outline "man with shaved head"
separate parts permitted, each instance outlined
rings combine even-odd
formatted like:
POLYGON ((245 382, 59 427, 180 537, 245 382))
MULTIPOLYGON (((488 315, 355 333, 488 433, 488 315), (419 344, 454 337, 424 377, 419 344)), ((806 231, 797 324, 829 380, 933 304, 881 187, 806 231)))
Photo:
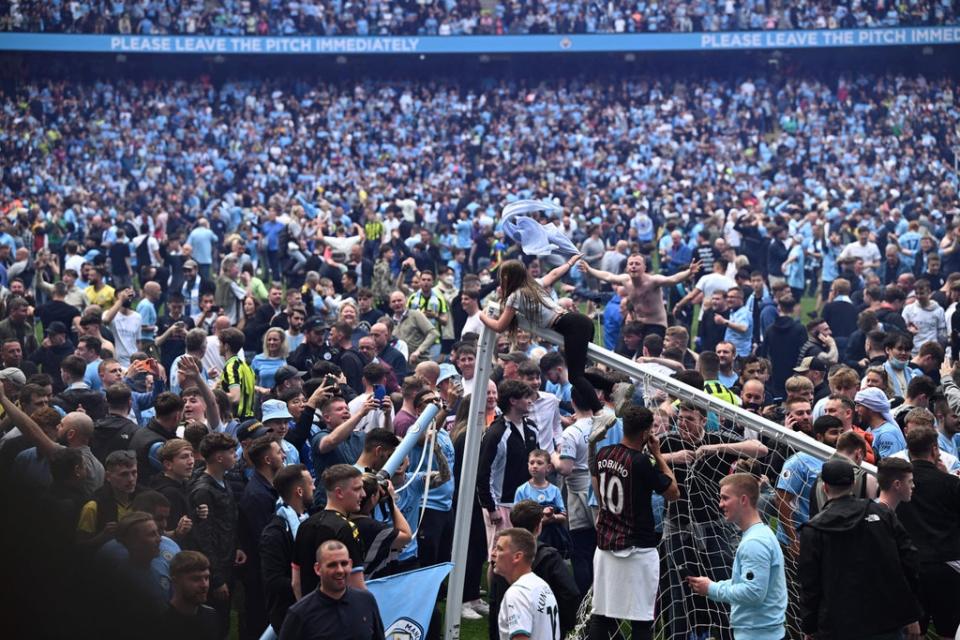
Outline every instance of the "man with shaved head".
POLYGON ((92 419, 83 412, 72 412, 64 416, 57 428, 46 431, 31 417, 7 397, 0 386, 0 405, 34 447, 18 454, 14 464, 14 477, 26 486, 45 487, 52 483, 49 461, 58 450, 65 448, 74 448, 80 450, 86 470, 85 489, 92 493, 103 484, 105 475, 103 466, 92 453, 89 445, 93 437, 94 427, 92 419))

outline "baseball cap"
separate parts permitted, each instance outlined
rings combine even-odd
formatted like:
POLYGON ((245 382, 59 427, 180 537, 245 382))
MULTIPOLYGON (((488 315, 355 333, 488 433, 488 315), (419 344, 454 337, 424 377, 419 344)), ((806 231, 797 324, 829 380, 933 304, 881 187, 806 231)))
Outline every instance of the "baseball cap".
POLYGON ((437 380, 437 384, 438 384, 450 378, 460 375, 456 368, 452 364, 446 363, 440 364, 440 373, 437 380))
POLYGON ((247 440, 259 438, 272 432, 272 430, 265 427, 261 422, 254 419, 248 419, 239 425, 236 432, 236 437, 239 442, 243 442, 247 440))
POLYGON ((49 324, 46 330, 46 335, 57 334, 67 334, 67 329, 66 325, 62 322, 58 321, 54 321, 49 324))
POLYGON ((303 331, 305 333, 315 329, 327 330, 327 326, 321 317, 317 316, 312 317, 307 319, 304 324, 303 331))
POLYGON ((806 357, 801 360, 800 364, 792 370, 796 373, 804 373, 811 370, 825 372, 827 371, 827 367, 822 361, 815 357, 806 357))
POLYGON ((513 362, 519 364, 529 361, 529 356, 525 353, 521 351, 513 351, 497 355, 497 358, 505 362, 513 362))
POLYGON ((303 377, 307 374, 290 365, 283 365, 276 370, 274 375, 275 381, 275 387, 286 381, 295 377, 303 377))
POLYGON ((7 367, 0 371, 0 380, 13 382, 19 385, 23 385, 26 384, 26 377, 23 371, 15 367, 7 367))
POLYGON ((185 269, 198 269, 198 263, 191 259, 184 262, 183 267, 185 269))
POLYGON ((840 487, 853 485, 854 479, 854 467, 850 462, 842 460, 830 460, 823 465, 821 475, 823 482, 831 486, 840 487))
POLYGON ((287 408, 286 403, 280 400, 272 399, 265 401, 262 405, 262 422, 279 419, 292 419, 293 417, 287 408))

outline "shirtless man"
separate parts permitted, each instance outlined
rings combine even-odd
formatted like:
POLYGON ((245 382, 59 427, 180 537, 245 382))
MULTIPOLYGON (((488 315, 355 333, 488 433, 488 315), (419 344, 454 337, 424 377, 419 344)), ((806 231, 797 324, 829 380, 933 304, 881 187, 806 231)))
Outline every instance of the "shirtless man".
POLYGON ((671 276, 656 275, 647 273, 645 258, 640 254, 634 253, 627 258, 626 273, 617 275, 590 267, 586 262, 581 261, 579 266, 591 276, 615 285, 623 285, 626 289, 627 308, 631 309, 637 321, 644 325, 644 334, 655 333, 663 337, 667 327, 667 316, 661 288, 678 284, 699 271, 701 263, 695 260, 691 263, 690 267, 671 276))

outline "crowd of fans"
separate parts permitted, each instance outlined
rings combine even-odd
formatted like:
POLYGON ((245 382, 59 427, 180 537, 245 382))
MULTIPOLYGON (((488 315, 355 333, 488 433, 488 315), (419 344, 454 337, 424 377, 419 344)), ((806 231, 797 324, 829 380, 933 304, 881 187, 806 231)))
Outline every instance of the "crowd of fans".
MULTIPOLYGON (((476 382, 480 310, 498 299, 498 276, 506 260, 523 259, 534 278, 561 264, 557 308, 587 310, 601 325, 605 347, 829 446, 854 464, 902 457, 919 469, 913 503, 894 505, 921 556, 903 562, 912 621, 863 613, 865 627, 880 633, 930 621, 945 638, 957 627, 957 575, 942 568, 960 557, 960 466, 960 370, 950 364, 960 349, 960 217, 952 151, 958 118, 955 80, 863 75, 828 85, 814 78, 672 81, 649 79, 472 88, 453 83, 361 83, 345 86, 290 83, 30 82, 3 98, 0 137, 4 157, 0 230, 0 429, 0 486, 15 510, 40 512, 7 532, 34 531, 53 561, 80 567, 78 579, 106 584, 68 597, 69 605, 123 611, 146 626, 134 635, 119 616, 98 616, 87 623, 96 637, 225 637, 235 610, 242 638, 259 638, 268 625, 284 638, 302 637, 311 613, 301 600, 330 576, 313 566, 318 547, 333 539, 343 544, 353 566, 349 585, 449 559, 470 396, 484 394, 486 407, 463 617, 496 616, 499 587, 480 597, 482 563, 511 517, 557 551, 540 564, 560 604, 563 632, 592 581, 595 532, 586 443, 596 413, 621 413, 635 381, 613 371, 589 370, 598 398, 585 398, 566 381, 564 354, 522 329, 500 334, 492 379, 476 382), (581 263, 526 257, 500 230, 498 210, 515 197, 554 197, 565 211, 551 220, 583 251, 581 263), (375 476, 427 404, 441 407, 436 426, 388 483, 375 476)), ((729 576, 732 549, 715 503, 720 480, 734 468, 764 477, 761 512, 776 529, 790 568, 805 561, 800 526, 831 509, 816 491, 821 461, 687 403, 640 388, 635 401, 650 406, 664 462, 676 475, 680 499, 653 504, 668 570, 661 586, 672 638, 708 633, 727 623, 682 581, 693 569, 716 580, 729 576)), ((814 635, 836 621, 810 613, 816 585, 803 584, 803 598, 792 592, 788 624, 814 635)), ((65 633, 66 616, 32 620, 45 634, 65 633)), ((33 570, 31 576, 73 593, 75 582, 33 570)), ((858 497, 873 498, 871 484, 857 480, 858 497)))
POLYGON ((0 31, 156 35, 167 34, 205 34, 222 36, 461 35, 681 32, 706 32, 748 30, 874 28, 957 24, 958 11, 952 0, 918 0, 910 2, 848 0, 843 2, 732 0, 571 2, 497 2, 441 0, 318 1, 308 0, 293 2, 234 0, 214 3, 197 0, 152 1, 136 0, 45 2, 37 0, 4 0, 0 5, 0 31))
MULTIPOLYGON (((677 216, 689 225, 712 213, 726 213, 728 227, 759 201, 765 214, 795 204, 830 222, 873 221, 876 207, 899 208, 906 217, 920 211, 941 231, 955 194, 954 150, 957 145, 956 80, 864 75, 829 84, 812 77, 690 81, 641 78, 607 83, 575 81, 530 85, 506 82, 481 89, 457 83, 368 83, 310 86, 305 83, 233 82, 214 87, 204 82, 30 82, 5 95, 0 123, 4 156, 2 194, 7 200, 21 199, 33 218, 54 223, 47 242, 55 252, 67 237, 57 227, 71 224, 85 251, 97 245, 88 231, 130 221, 133 238, 139 236, 143 212, 159 214, 159 222, 182 230, 193 218, 206 217, 216 234, 239 233, 256 263, 263 238, 261 219, 273 193, 296 194, 290 215, 297 215, 305 254, 315 248, 316 225, 330 219, 349 237, 365 214, 347 215, 358 209, 378 211, 384 218, 389 241, 396 225, 418 213, 441 234, 461 234, 439 243, 443 257, 454 248, 469 250, 473 268, 495 244, 481 222, 494 219, 505 197, 557 196, 570 214, 564 223, 574 233, 587 231, 580 221, 605 220, 604 239, 637 239, 625 221, 642 208, 661 218, 677 216), (471 220, 476 233, 467 230, 461 218, 471 220)), ((205 244, 198 262, 209 266, 213 259, 205 244)))

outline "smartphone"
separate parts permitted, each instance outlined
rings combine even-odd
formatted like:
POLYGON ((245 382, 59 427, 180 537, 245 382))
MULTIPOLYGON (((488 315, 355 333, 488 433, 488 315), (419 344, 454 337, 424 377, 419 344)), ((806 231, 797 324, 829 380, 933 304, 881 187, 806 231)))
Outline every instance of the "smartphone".
POLYGON ((323 386, 328 387, 334 386, 335 387, 339 385, 338 380, 335 376, 331 375, 326 375, 323 381, 323 386))
POLYGON ((384 385, 379 384, 374 386, 374 398, 378 401, 382 401, 386 395, 386 391, 384 385))

